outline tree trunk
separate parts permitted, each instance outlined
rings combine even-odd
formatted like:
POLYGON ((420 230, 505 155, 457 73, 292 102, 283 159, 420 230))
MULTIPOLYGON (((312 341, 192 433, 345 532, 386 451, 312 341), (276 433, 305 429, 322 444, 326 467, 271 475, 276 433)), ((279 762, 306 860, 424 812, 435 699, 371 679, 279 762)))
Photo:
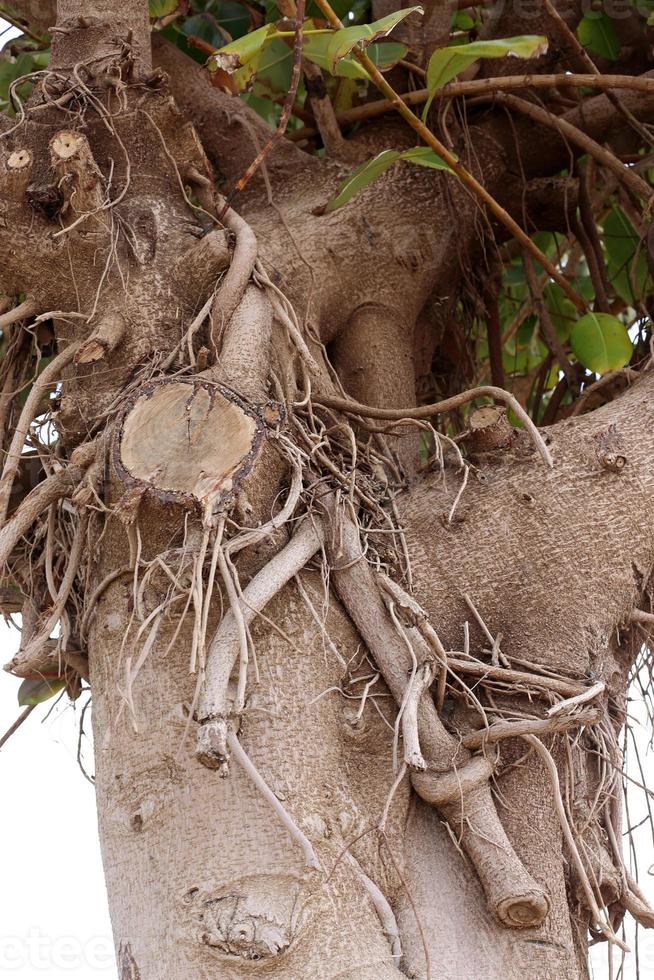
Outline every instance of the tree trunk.
MULTIPOLYGON (((92 692, 100 836, 121 980, 371 978, 585 979, 588 930, 611 941, 625 907, 646 923, 651 914, 621 868, 618 775, 627 677, 641 642, 631 613, 648 607, 654 558, 654 372, 647 370, 614 403, 543 429, 512 427, 498 409, 477 416, 467 442, 467 463, 453 442, 434 436, 444 465, 421 462, 420 421, 444 412, 417 407, 417 381, 447 348, 451 313, 483 255, 487 231, 476 203, 454 176, 419 167, 389 171, 340 211, 323 211, 354 157, 414 143, 405 125, 386 119, 348 141, 348 160, 318 159, 281 140, 232 208, 215 189, 215 166, 230 191, 269 134, 255 114, 208 84, 201 71, 159 35, 151 45, 147 3, 59 1, 51 64, 16 120, 1 119, 0 232, 5 260, 0 285, 8 297, 26 297, 19 322, 53 323, 53 360, 23 406, 14 407, 0 494, 6 516, 27 431, 57 382, 57 460, 45 459, 45 481, 24 498, 0 530, 0 553, 35 612, 12 670, 65 677, 70 689, 88 674, 92 692), (52 622, 62 618, 62 639, 52 646, 52 622)), ((478 117, 467 133, 467 166, 529 228, 522 185, 566 168, 570 152, 559 132, 534 126, 499 110, 478 117)), ((602 142, 625 122, 607 95, 584 104, 584 132, 602 142)), ((622 93, 622 105, 641 120, 654 117, 654 93, 622 93)), ((432 15, 420 43, 424 58, 443 40, 442 18, 432 15)), ((39 25, 51 14, 26 3, 22 11, 39 25)), ((462 357, 453 370, 451 392, 466 375, 462 357)))

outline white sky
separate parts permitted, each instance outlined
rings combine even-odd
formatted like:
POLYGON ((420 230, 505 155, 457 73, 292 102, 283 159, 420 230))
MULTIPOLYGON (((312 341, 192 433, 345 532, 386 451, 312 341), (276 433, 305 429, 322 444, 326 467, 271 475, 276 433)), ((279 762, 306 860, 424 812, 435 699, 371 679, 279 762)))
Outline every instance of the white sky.
MULTIPOLYGON (((80 706, 71 706, 65 697, 46 721, 47 705, 38 707, 0 752, 0 865, 3 883, 0 892, 0 976, 17 980, 118 980, 99 850, 93 786, 82 776, 76 761, 80 706)), ((654 905, 654 878, 647 873, 654 863, 654 850, 647 824, 635 832, 642 886, 654 905)), ((16 693, 20 682, 4 673, 0 677, 0 735, 19 714, 16 693)), ((640 932, 639 955, 641 980, 654 980, 654 933, 640 932)), ((18 645, 18 634, 0 623, 0 664, 10 660, 18 645)), ((594 980, 606 980, 609 976, 605 943, 591 951, 594 980)), ((638 736, 648 784, 654 783, 653 754, 645 751, 649 736, 643 723, 638 736)), ((631 822, 636 823, 647 814, 642 793, 635 791, 631 805, 631 822)), ((615 980, 635 980, 635 956, 629 955, 622 975, 618 978, 619 956, 615 960, 615 980)), ((90 715, 87 711, 84 759, 88 770, 93 771, 90 715)), ((632 706, 632 713, 644 723, 643 712, 632 706)), ((0 19, 0 33, 8 25, 0 19)), ((14 32, 2 36, 3 45, 14 32)), ((640 778, 633 765, 630 775, 640 778)), ((627 940, 634 949, 632 933, 627 940)))
MULTIPOLYGON (((13 980, 118 980, 100 857, 93 788, 80 771, 76 759, 80 709, 85 697, 73 708, 65 697, 47 720, 43 720, 51 704, 39 706, 0 751, 0 863, 2 882, 0 889, 0 977, 13 980)), ((20 681, 4 673, 0 677, 0 735, 20 713, 16 696, 20 681)), ((19 634, 0 623, 0 659, 3 664, 15 653, 19 634)), ((89 738, 83 755, 87 770, 93 771, 92 746, 89 738)), ((90 728, 90 712, 86 712, 85 729, 90 728)))

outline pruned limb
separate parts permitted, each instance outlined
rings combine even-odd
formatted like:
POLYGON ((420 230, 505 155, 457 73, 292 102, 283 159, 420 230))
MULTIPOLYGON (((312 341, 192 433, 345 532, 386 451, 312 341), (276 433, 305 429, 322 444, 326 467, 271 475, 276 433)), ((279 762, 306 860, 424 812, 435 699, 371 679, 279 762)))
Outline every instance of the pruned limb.
POLYGON ((125 320, 120 313, 109 314, 103 318, 86 341, 82 343, 74 357, 74 364, 83 364, 94 363, 104 358, 119 345, 125 333, 125 320))
POLYGON ((25 147, 12 152, 5 161, 5 171, 2 177, 2 188, 8 197, 18 201, 22 201, 32 177, 33 167, 32 153, 25 147))
POLYGON ((497 814, 491 793, 489 779, 492 773, 492 766, 484 756, 474 756, 465 768, 444 773, 416 773, 411 777, 414 787, 421 797, 438 808, 447 820, 461 845, 472 861, 483 886, 490 909, 505 926, 513 928, 530 928, 540 925, 548 915, 550 903, 546 893, 527 872, 508 839, 497 814))
POLYGON ((468 426, 470 434, 470 442, 473 452, 481 453, 492 452, 509 446, 513 437, 513 429, 507 417, 506 409, 495 406, 484 406, 471 412, 468 421, 468 426))
MULTIPOLYGON (((222 768, 226 763, 227 721, 232 713, 232 706, 228 696, 228 684, 239 654, 240 645, 239 628, 236 618, 230 609, 223 618, 211 642, 207 657, 206 675, 196 714, 200 722, 196 754, 201 762, 209 768, 222 768)), ((321 522, 306 518, 289 543, 248 583, 240 598, 243 620, 247 626, 276 594, 300 571, 322 546, 323 534, 321 522)))
POLYGON ((257 406, 252 406, 232 391, 214 382, 197 377, 156 380, 139 388, 126 406, 114 440, 113 457, 115 467, 126 485, 148 492, 166 501, 198 505, 207 514, 232 501, 242 480, 250 471, 259 452, 264 436, 264 424, 257 406))
MULTIPOLYGON (((430 769, 412 774, 412 783, 420 795, 437 804, 474 865, 485 891, 490 909, 504 925, 516 928, 534 927, 542 923, 549 911, 549 901, 545 892, 527 872, 504 832, 492 799, 489 779, 492 769, 484 757, 471 757, 458 740, 446 731, 426 691, 418 704, 418 728, 421 748, 430 769)), ((358 531, 353 521, 339 512, 333 498, 325 501, 329 522, 326 545, 335 587, 347 611, 365 642, 397 703, 402 704, 411 663, 408 650, 389 617, 374 573, 363 557, 358 531)), ((415 629, 412 639, 421 658, 428 657, 431 649, 415 629)))
POLYGON ((54 136, 50 142, 51 162, 64 198, 63 212, 69 211, 79 216, 97 213, 106 206, 106 192, 103 176, 94 160, 87 138, 81 133, 70 131, 61 131, 54 136))

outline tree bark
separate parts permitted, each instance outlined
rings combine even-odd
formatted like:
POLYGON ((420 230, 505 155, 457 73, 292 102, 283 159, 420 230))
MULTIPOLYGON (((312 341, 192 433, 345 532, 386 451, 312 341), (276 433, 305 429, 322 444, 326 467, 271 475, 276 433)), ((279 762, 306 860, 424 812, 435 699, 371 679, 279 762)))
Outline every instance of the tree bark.
MULTIPOLYGON (((420 168, 393 168, 344 209, 325 213, 324 206, 351 165, 317 158, 280 141, 234 210, 215 189, 214 163, 229 193, 269 132, 255 115, 209 86, 198 69, 160 37, 150 44, 147 4, 62 1, 58 4, 50 78, 40 82, 17 123, 3 122, 0 149, 0 287, 9 297, 28 297, 3 324, 53 320, 58 353, 18 417, 0 488, 8 506, 25 437, 49 387, 61 382, 58 459, 0 530, 3 562, 19 577, 42 621, 27 639, 31 666, 87 652, 92 694, 100 836, 121 980, 308 978, 586 978, 587 927, 609 934, 588 877, 609 908, 640 908, 610 849, 619 817, 589 807, 599 782, 596 753, 617 753, 627 677, 640 642, 631 614, 650 603, 654 556, 654 371, 648 370, 614 403, 539 433, 500 422, 501 437, 472 445, 473 468, 445 444, 442 470, 420 463, 420 432, 406 420, 394 428, 374 412, 416 408, 419 350, 429 363, 443 338, 442 326, 486 247, 478 205, 452 176, 420 168), (43 661, 53 610, 62 616, 62 639, 43 661), (445 312, 440 320, 425 314, 436 302, 445 312)), ((570 151, 561 135, 499 111, 483 112, 460 138, 471 169, 497 197, 567 166, 570 151)), ((628 125, 608 98, 598 95, 564 117, 596 140, 609 140, 628 125)), ((369 152, 412 145, 412 134, 390 121, 371 126, 350 142, 369 152)), ((442 37, 442 10, 435 4, 420 48, 425 58, 442 37)), ((654 98, 633 92, 620 98, 641 120, 654 118, 654 98)), ((50 15, 48 6, 17 5, 42 25, 50 15)), ((528 225, 522 200, 511 211, 528 225)))

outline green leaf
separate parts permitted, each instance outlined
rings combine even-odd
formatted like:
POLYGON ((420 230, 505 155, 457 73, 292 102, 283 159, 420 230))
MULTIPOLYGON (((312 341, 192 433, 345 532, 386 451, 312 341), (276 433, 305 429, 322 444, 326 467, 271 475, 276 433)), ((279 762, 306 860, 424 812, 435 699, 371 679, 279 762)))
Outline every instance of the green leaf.
POLYGON ((158 18, 165 17, 173 13, 177 8, 178 4, 178 0, 150 0, 149 5, 149 14, 151 18, 158 18))
POLYGON ((357 44, 364 48, 374 41, 387 36, 397 24, 414 12, 423 13, 423 9, 417 6, 396 11, 370 24, 349 27, 338 30, 329 36, 329 42, 327 48, 327 59, 332 75, 335 71, 337 62, 348 56, 357 44))
POLYGON ((607 274, 614 289, 625 302, 633 304, 636 298, 642 296, 645 291, 648 277, 648 270, 645 251, 641 246, 640 238, 624 211, 616 205, 607 215, 602 223, 603 243, 608 257, 607 274))
POLYGON ((577 316, 577 312, 573 303, 568 299, 559 285, 553 282, 548 282, 543 291, 545 303, 550 314, 550 318, 556 330, 559 340, 564 342, 569 339, 570 333, 577 316))
POLYGON ((610 17, 605 12, 590 10, 581 20, 577 28, 577 36, 581 44, 590 51, 608 60, 614 61, 618 59, 620 53, 621 45, 610 17))
MULTIPOLYGON (((328 56, 327 49, 332 35, 312 35, 304 38, 303 53, 306 58, 316 64, 322 69, 338 77, 369 80, 368 74, 361 64, 351 55, 340 60, 333 69, 328 56)), ((396 42, 386 42, 378 44, 371 44, 367 51, 370 58, 381 70, 390 68, 405 56, 408 50, 406 45, 396 42)))
POLYGON ((428 167, 441 170, 450 170, 449 166, 428 147, 415 147, 405 151, 385 150, 359 167, 341 184, 336 195, 326 207, 326 211, 333 211, 346 203, 357 193, 376 179, 395 163, 401 160, 428 167))
POLYGON ((434 169, 451 171, 451 169, 448 164, 437 155, 433 150, 428 147, 415 147, 400 153, 399 159, 434 169))
POLYGON ((246 34, 215 52, 209 59, 208 66, 210 71, 222 70, 229 74, 234 73, 258 60, 265 45, 271 34, 275 32, 274 25, 268 24, 250 33, 246 34))
POLYGON ((626 326, 617 318, 609 314, 599 313, 589 313, 580 319, 572 329, 570 339, 573 352, 582 365, 595 373, 600 374, 623 367, 631 360, 633 350, 626 326))
POLYGON ((18 702, 19 706, 23 706, 36 705, 48 700, 54 696, 65 687, 65 682, 59 678, 52 680, 24 680, 21 684, 18 691, 18 702))
POLYGON ((426 82, 430 95, 422 115, 425 119, 435 94, 445 85, 473 63, 481 58, 498 58, 512 56, 525 59, 539 56, 548 49, 548 40, 545 36, 533 35, 526 35, 509 38, 475 42, 437 49, 431 56, 427 71, 426 82))

